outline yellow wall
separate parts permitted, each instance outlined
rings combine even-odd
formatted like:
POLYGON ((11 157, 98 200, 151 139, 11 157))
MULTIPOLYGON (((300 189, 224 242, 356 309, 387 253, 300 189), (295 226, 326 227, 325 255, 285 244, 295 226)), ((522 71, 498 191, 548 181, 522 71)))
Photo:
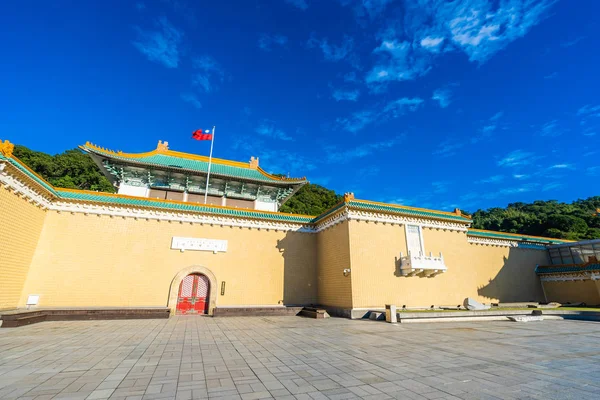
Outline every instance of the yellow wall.
POLYGON ((217 296, 217 306, 240 305, 267 305, 315 303, 317 290, 316 277, 316 236, 305 233, 290 233, 232 227, 226 227, 117 217, 49 212, 39 242, 19 304, 23 307, 27 294, 40 294, 40 307, 130 306, 167 306, 170 284, 177 272, 192 265, 201 265, 212 271, 218 282, 218 288, 210 288, 220 292, 221 281, 226 281, 225 296, 217 296), (228 240, 228 252, 222 253, 170 250, 172 236, 228 240))
POLYGON ((0 187, 0 309, 9 309, 17 306, 27 274, 38 240, 44 222, 45 212, 26 200, 16 195, 5 187, 0 187))
POLYGON ((545 282, 543 283, 545 292, 548 301, 553 301, 561 303, 572 302, 570 303, 584 302, 588 305, 600 305, 600 284, 598 281, 586 280, 584 281, 557 281, 545 282))
POLYGON ((349 240, 348 231, 348 222, 345 221, 318 233, 317 238, 318 282, 318 301, 321 305, 345 308, 352 308, 352 293, 351 276, 344 276, 343 269, 351 269, 349 240))
POLYGON ((405 226, 351 220, 349 228, 351 250, 353 307, 358 308, 380 308, 387 304, 414 306, 447 305, 461 305, 466 297, 472 297, 482 302, 543 301, 543 293, 538 279, 534 271, 536 265, 548 263, 546 251, 468 244, 466 233, 423 228, 423 236, 425 252, 437 255, 442 251, 448 272, 429 278, 400 276, 400 253, 407 254, 405 226))

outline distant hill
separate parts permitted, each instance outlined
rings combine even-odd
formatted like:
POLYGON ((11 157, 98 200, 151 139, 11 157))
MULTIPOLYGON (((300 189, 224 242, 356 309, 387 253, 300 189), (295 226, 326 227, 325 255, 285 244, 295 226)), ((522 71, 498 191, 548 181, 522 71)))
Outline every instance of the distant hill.
MULTIPOLYGON (((600 195, 582 200, 577 200, 571 203, 561 203, 554 200, 544 201, 536 201, 532 203, 513 203, 504 208, 492 208, 485 210, 479 210, 472 214, 474 228, 514 233, 576 240, 600 238, 600 217, 598 213, 600 206, 600 195)), ((101 172, 89 155, 74 148, 53 156, 42 152, 33 151, 23 146, 16 145, 14 155, 56 187, 101 191, 114 193, 115 189, 105 176, 101 172)), ((342 200, 342 196, 327 188, 314 184, 306 184, 281 207, 281 212, 311 215, 319 215, 342 200)))

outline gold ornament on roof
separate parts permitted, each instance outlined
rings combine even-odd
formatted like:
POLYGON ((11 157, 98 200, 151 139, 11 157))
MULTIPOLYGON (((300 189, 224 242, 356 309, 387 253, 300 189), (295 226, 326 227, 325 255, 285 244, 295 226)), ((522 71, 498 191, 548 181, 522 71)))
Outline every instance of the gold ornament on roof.
POLYGON ((14 148, 14 144, 11 143, 7 140, 3 141, 5 142, 0 141, 0 153, 4 156, 8 158, 11 158, 13 153, 14 148))

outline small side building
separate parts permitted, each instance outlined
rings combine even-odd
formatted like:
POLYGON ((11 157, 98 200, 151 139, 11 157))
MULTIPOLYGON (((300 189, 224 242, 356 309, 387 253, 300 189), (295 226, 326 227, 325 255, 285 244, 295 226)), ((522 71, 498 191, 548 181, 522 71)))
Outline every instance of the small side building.
POLYGON ((542 283, 546 300, 564 303, 585 303, 589 305, 600 305, 600 239, 552 245, 548 249, 550 264, 544 264, 537 267, 536 272, 542 283))

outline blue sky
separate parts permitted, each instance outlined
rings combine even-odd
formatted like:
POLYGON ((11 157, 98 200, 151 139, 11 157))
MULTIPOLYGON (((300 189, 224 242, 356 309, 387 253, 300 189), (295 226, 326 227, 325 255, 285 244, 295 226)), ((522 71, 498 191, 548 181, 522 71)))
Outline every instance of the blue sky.
POLYGON ((600 27, 598 20, 600 1, 584 0, 576 2, 543 0, 462 1, 322 0, 188 1, 183 0, 79 2, 58 0, 50 2, 24 1, 5 4, 0 20, 4 56, 0 68, 3 79, 0 94, 0 137, 41 151, 57 153, 88 141, 117 150, 140 152, 154 149, 159 139, 169 141, 171 149, 208 155, 209 143, 190 140, 192 130, 217 126, 214 157, 246 161, 257 155, 263 168, 272 172, 301 176, 342 193, 352 191, 360 198, 432 208, 475 210, 522 200, 557 199, 565 202, 598 194, 600 119, 600 27))

